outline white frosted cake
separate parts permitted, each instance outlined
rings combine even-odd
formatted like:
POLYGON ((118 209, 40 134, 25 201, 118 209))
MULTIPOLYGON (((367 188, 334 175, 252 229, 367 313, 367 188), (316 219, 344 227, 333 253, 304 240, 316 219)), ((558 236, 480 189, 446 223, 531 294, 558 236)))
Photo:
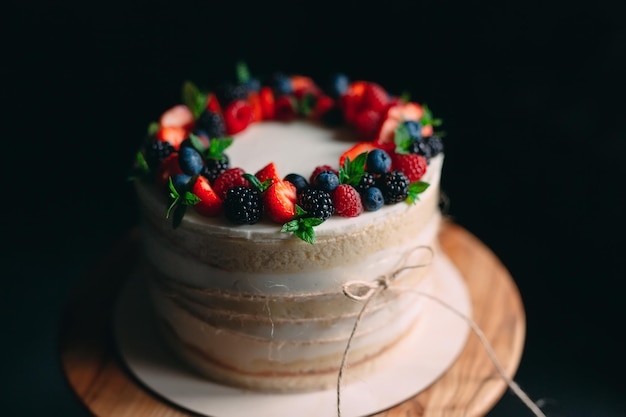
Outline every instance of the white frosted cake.
POLYGON ((383 285, 426 290, 433 284, 428 265, 437 249, 437 238, 441 217, 438 206, 440 177, 443 161, 441 142, 432 129, 438 122, 423 105, 394 98, 374 82, 348 81, 327 94, 305 76, 275 76, 267 86, 239 79, 246 97, 199 92, 192 84, 185 85, 195 99, 166 111, 151 131, 139 159, 145 176, 135 182, 141 210, 142 271, 148 282, 158 328, 171 351, 197 372, 219 383, 253 390, 286 392, 324 389, 334 386, 347 348, 345 380, 361 379, 393 358, 393 349, 420 319, 421 303, 400 291, 381 289, 367 302, 367 293, 383 285), (222 132, 207 134, 207 111, 222 116, 222 132), (229 122, 233 102, 248 101, 251 115, 241 114, 242 102, 229 122), (282 107, 287 96, 293 104, 310 100, 312 106, 295 105, 291 114, 282 107), (360 114, 367 111, 373 114, 366 125, 360 114))

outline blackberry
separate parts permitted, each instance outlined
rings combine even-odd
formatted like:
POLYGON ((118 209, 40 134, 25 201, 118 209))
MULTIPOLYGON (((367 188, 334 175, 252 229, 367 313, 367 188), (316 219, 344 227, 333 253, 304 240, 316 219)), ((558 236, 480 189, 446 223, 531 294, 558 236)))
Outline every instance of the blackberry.
POLYGON ((227 190, 223 205, 225 216, 231 223, 238 224, 255 224, 261 219, 263 210, 262 202, 260 194, 257 190, 243 186, 237 186, 227 190))
POLYGON ((423 156, 428 160, 434 157, 443 151, 443 143, 440 137, 435 135, 425 137, 420 140, 413 141, 409 148, 409 152, 419 154, 423 156))
POLYGON ((223 116, 219 113, 205 110, 200 115, 196 121, 196 129, 203 131, 207 135, 209 139, 216 138, 220 138, 226 136, 226 128, 223 116))
POLYGON ((205 164, 200 173, 200 174, 208 179, 211 185, 213 184, 216 178, 230 167, 229 159, 227 155, 223 154, 221 159, 206 158, 205 164))
POLYGON ((235 84, 235 83, 226 82, 219 85, 216 89, 215 93, 217 98, 219 102, 222 106, 226 106, 232 102, 238 100, 247 100, 249 92, 247 85, 239 83, 235 84))
POLYGON ((436 135, 433 135, 426 138, 426 143, 427 143, 431 150, 431 157, 434 157, 443 152, 444 148, 442 138, 436 135))
POLYGON ((325 191, 313 188, 306 188, 299 193, 298 198, 298 205, 307 212, 309 217, 314 217, 325 220, 332 216, 335 210, 330 193, 325 191))
POLYGON ((158 140, 151 140, 149 144, 146 149, 146 161, 151 169, 156 169, 161 161, 174 152, 174 148, 169 142, 158 140))
POLYGON ((377 184, 383 194, 385 204, 394 204, 405 200, 408 195, 409 180, 403 172, 395 170, 384 174, 378 179, 377 184))
POLYGON ((355 187, 359 193, 360 194, 364 194, 364 193, 367 189, 376 185, 376 178, 372 173, 366 172, 365 172, 361 178, 358 185, 355 187))

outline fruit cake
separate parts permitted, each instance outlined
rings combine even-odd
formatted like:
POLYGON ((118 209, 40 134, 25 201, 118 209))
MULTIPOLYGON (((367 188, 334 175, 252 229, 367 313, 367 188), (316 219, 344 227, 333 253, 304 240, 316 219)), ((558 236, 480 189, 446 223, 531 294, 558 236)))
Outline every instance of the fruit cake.
POLYGON ((366 302, 376 285, 396 285, 400 287, 428 289, 434 286, 428 265, 437 249, 437 235, 440 223, 439 188, 444 146, 436 128, 440 125, 427 106, 391 93, 376 82, 350 79, 344 74, 335 74, 323 85, 306 76, 276 73, 264 78, 251 76, 244 64, 239 64, 234 80, 204 91, 191 82, 184 82, 181 102, 164 111, 149 127, 134 164, 134 182, 139 202, 142 250, 141 275, 146 278, 156 323, 164 344, 195 372, 219 383, 253 390, 290 392, 327 389, 335 384, 347 346, 345 381, 364 377, 393 357, 393 349, 419 320, 421 304, 401 291, 380 291, 366 302))

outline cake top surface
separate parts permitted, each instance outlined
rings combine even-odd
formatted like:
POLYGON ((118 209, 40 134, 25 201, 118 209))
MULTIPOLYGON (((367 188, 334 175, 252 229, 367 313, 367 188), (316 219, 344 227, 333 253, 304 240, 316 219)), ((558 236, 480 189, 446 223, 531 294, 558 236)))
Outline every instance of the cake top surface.
POLYGON ((163 196, 165 216, 175 229, 184 221, 217 225, 246 234, 271 227, 311 243, 315 243, 315 230, 328 228, 321 223, 356 223, 349 220, 371 212, 384 211, 398 204, 419 204, 419 197, 439 175, 443 145, 440 134, 434 130, 440 123, 425 105, 392 95, 377 83, 350 79, 341 73, 331 77, 330 87, 324 91, 310 77, 277 73, 262 81, 249 75, 246 67, 239 63, 237 81, 224 83, 211 91, 200 91, 192 82, 184 82, 182 100, 162 113, 157 122, 152 122, 138 153, 134 171, 138 185, 150 187, 163 196))

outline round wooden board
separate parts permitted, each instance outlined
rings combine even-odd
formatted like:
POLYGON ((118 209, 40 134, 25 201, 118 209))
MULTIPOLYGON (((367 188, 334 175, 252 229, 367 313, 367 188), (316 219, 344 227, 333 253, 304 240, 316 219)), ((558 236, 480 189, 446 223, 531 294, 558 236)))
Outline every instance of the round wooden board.
MULTIPOLYGON (((127 371, 117 353, 112 332, 112 310, 118 291, 129 274, 137 256, 139 232, 135 229, 89 272, 81 284, 72 295, 60 321, 60 351, 63 370, 71 389, 90 412, 99 417, 120 416, 147 416, 174 417, 195 415, 150 392, 127 371)), ((521 359, 525 336, 525 315, 520 295, 512 277, 493 253, 481 242, 464 228, 450 221, 445 221, 440 234, 440 245, 461 273, 467 284, 471 298, 473 319, 482 330, 509 377, 513 377, 521 359)), ((463 352, 448 370, 428 388, 409 400, 375 416, 380 417, 429 417, 438 416, 479 417, 487 413, 501 397, 507 388, 476 335, 470 334, 463 352)))

